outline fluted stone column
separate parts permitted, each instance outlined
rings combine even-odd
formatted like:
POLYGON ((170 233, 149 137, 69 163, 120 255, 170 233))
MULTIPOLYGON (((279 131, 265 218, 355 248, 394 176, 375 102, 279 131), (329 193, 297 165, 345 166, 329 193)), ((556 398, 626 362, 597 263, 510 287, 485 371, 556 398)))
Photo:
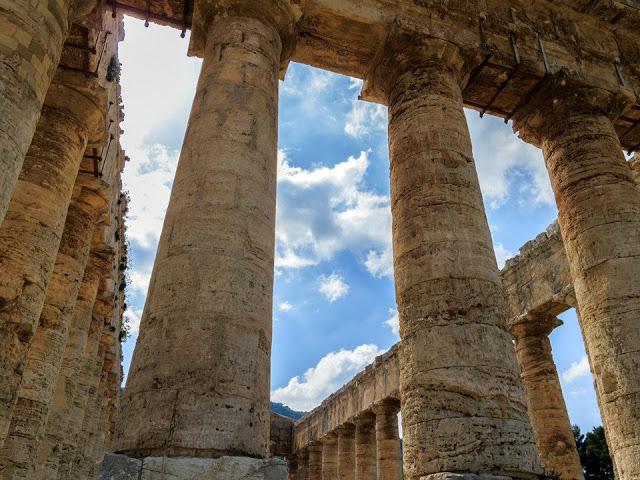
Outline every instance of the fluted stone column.
POLYGON ((398 423, 399 403, 393 402, 387 402, 375 406, 372 410, 375 415, 376 448, 377 450, 377 480, 402 480, 402 459, 398 423))
POLYGON ((514 127, 524 139, 542 147, 559 213, 558 219, 569 263, 580 313, 582 330, 598 397, 609 448, 618 480, 640 479, 640 323, 638 319, 640 306, 640 192, 635 186, 631 169, 625 159, 612 121, 634 98, 630 91, 627 97, 614 97, 608 91, 582 87, 574 79, 560 75, 551 79, 529 106, 515 118, 514 127))
POLYGON ((338 462, 338 452, 337 435, 333 433, 330 433, 322 439, 322 480, 338 480, 338 474, 337 470, 338 462))
MULTIPOLYGON (((2 89, 0 96, 0 225, 4 218, 26 154, 34 134, 45 96, 57 67, 65 40, 71 23, 72 11, 77 0, 66 0, 52 1, 48 0, 18 1, 3 1, 0 13, 0 82, 2 89)), ((4 392, 4 385, 0 390, 4 392)))
POLYGON ((464 114, 461 91, 475 62, 450 43, 413 34, 398 34, 390 37, 380 62, 367 79, 364 96, 378 88, 380 100, 389 105, 390 175, 395 286, 400 320, 400 385, 403 421, 405 478, 412 480, 448 472, 492 474, 531 478, 538 471, 536 446, 529 422, 511 336, 506 329, 507 307, 497 266, 473 157, 469 133, 464 114))
POLYGON ((308 449, 305 448, 297 452, 298 460, 298 467, 297 480, 310 480, 309 473, 309 454, 308 449))
POLYGON ((300 476, 299 461, 298 456, 293 455, 288 458, 288 480, 299 480, 300 476))
POLYGON ((376 480, 377 475, 376 464, 376 440, 375 417, 372 413, 366 412, 355 418, 355 480, 376 480))
POLYGON ((321 443, 318 442, 311 445, 308 448, 309 455, 308 460, 308 480, 322 480, 322 452, 323 448, 321 443))
POLYGON ((40 480, 56 479, 64 442, 71 440, 74 423, 71 418, 72 414, 77 411, 74 407, 74 399, 78 393, 80 372, 84 353, 89 336, 93 310, 101 278, 108 263, 102 255, 92 250, 79 292, 71 322, 71 325, 62 363, 55 390, 50 406, 44 437, 40 444, 38 455, 39 459, 35 479, 40 480))
POLYGON ((542 467, 545 472, 559 474, 562 480, 583 480, 584 478, 561 387, 548 336, 555 327, 563 323, 553 316, 540 317, 536 316, 510 325, 510 329, 516 340, 516 354, 522 371, 521 375, 527 398, 528 412, 536 439, 542 467))
POLYGON ((87 263, 93 231, 99 216, 106 212, 107 206, 103 197, 96 192, 79 187, 69 208, 53 272, 49 283, 42 313, 28 353, 23 377, 7 438, 0 452, 0 469, 5 480, 33 478, 37 457, 37 450, 48 416, 50 403, 57 381, 69 332, 70 325, 84 271, 87 263))
POLYGON ((0 350, 0 445, 4 441, 17 397, 18 388, 22 379, 28 348, 38 324, 48 284, 55 262, 75 181, 89 136, 97 135, 103 123, 105 98, 95 79, 88 79, 80 73, 59 71, 49 90, 33 141, 27 155, 3 223, 0 228, 0 350))
POLYGON ((278 79, 282 52, 281 25, 292 25, 289 2, 256 1, 247 12, 246 2, 225 2, 225 13, 257 14, 253 17, 218 16, 210 22, 203 64, 159 245, 136 348, 122 401, 115 443, 117 451, 133 455, 212 456, 227 455, 265 457, 269 454, 269 399, 275 221, 278 79))
POLYGON ((337 467, 339 480, 355 480, 355 426, 349 422, 337 428, 338 442, 338 465, 337 467))

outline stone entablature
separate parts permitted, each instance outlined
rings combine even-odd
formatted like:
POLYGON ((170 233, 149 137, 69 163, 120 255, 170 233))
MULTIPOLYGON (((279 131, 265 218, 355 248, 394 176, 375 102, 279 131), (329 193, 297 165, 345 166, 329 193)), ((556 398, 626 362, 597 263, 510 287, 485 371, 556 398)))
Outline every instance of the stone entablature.
MULTIPOLYGON (((524 104, 546 75, 561 70, 575 72, 581 83, 624 95, 640 91, 640 50, 635 32, 640 31, 640 9, 629 2, 597 0, 524 2, 517 0, 483 0, 461 1, 433 0, 412 1, 408 0, 308 0, 298 2, 302 16, 297 27, 296 47, 291 60, 363 79, 377 61, 380 48, 392 31, 401 30, 445 39, 482 58, 479 68, 474 71, 464 92, 465 106, 508 119, 524 104)), ((149 4, 144 0, 120 0, 110 2, 116 9, 144 19, 182 29, 191 28, 194 2, 182 0, 156 0, 149 4)), ((640 140, 640 103, 631 101, 623 115, 616 122, 616 128, 625 149, 637 148, 640 140)), ((201 40, 192 38, 191 54, 202 56, 201 40)), ((383 101, 369 93, 368 100, 383 101)))
POLYGON ((314 442, 320 440, 328 434, 346 423, 352 423, 357 416, 388 400, 399 400, 399 371, 398 356, 399 344, 395 344, 390 350, 376 358, 374 362, 368 366, 350 381, 326 399, 317 407, 295 423, 294 430, 294 451, 306 447, 314 442))

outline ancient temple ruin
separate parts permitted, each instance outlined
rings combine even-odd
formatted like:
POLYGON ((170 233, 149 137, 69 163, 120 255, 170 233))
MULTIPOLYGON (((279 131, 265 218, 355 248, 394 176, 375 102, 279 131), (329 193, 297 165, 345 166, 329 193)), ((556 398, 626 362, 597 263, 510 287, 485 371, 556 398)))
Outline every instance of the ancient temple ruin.
POLYGON ((0 0, 0 405, 0 476, 4 479, 202 479, 479 480, 532 479, 553 471, 565 480, 580 480, 582 476, 548 338, 562 310, 577 308, 617 480, 640 479, 640 218, 639 159, 627 161, 623 152, 640 150, 640 4, 634 0, 145 0, 0 0), (361 99, 388 106, 394 276, 402 341, 295 424, 269 412, 269 402, 275 215, 278 86, 292 60, 365 80, 361 99), (125 158, 119 143, 121 110, 117 48, 124 14, 191 32, 189 53, 204 59, 159 246, 133 362, 124 391, 120 393, 120 335, 124 305, 121 267, 126 261, 123 215, 128 205, 119 181, 125 158), (559 211, 558 224, 527 245, 499 272, 483 205, 463 106, 509 120, 522 139, 542 149, 559 211), (403 446, 401 454, 397 413, 402 412, 403 446))

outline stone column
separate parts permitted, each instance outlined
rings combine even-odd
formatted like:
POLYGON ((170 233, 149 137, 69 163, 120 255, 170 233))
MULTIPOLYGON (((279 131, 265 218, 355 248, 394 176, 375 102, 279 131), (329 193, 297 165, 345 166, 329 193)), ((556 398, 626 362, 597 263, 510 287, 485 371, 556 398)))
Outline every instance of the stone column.
MULTIPOLYGON (((77 0, 35 0, 31 1, 4 1, 0 13, 0 84, 3 88, 0 97, 0 225, 4 218, 26 154, 34 134, 45 96, 57 67, 66 37, 71 24, 72 9, 77 0)), ((5 391, 3 386, 0 390, 5 391)))
POLYGON ((69 209, 60 245, 52 275, 49 283, 41 316, 27 355, 24 373, 7 438, 0 452, 0 469, 5 480, 32 478, 36 464, 38 444, 44 432, 50 404, 57 381, 78 293, 88 258, 93 231, 99 216, 106 212, 107 206, 103 197, 95 192, 79 186, 69 209))
POLYGON ((375 417, 372 413, 366 412, 355 418, 355 480, 376 480, 377 475, 376 466, 376 442, 375 417))
POLYGON ((17 391, 22 378, 28 348, 40 318, 49 279, 54 266, 75 181, 88 139, 99 133, 104 121, 104 109, 106 98, 94 79, 89 79, 80 73, 60 71, 49 90, 33 141, 26 157, 3 223, 0 227, 0 351, 0 445, 4 441, 17 397, 17 391))
POLYGON ((313 444, 308 447, 309 456, 308 465, 308 480, 322 480, 322 452, 323 448, 321 443, 318 442, 313 444))
MULTIPOLYGON (((203 64, 155 262, 137 343, 123 397, 115 444, 117 451, 136 456, 230 456, 266 457, 269 452, 269 411, 277 149, 278 76, 283 52, 282 28, 293 26, 289 2, 255 1, 247 12, 245 1, 226 2, 223 10, 231 16, 235 11, 256 17, 224 16, 210 19, 203 64)), ((203 16, 206 2, 196 3, 197 16, 203 16)))
POLYGON ((557 474, 564 480, 583 480, 584 478, 561 387, 548 336, 555 327, 563 323, 553 316, 536 316, 511 324, 510 329, 516 340, 516 354, 522 371, 521 375, 526 393, 528 410, 544 472, 557 474))
POLYGON ((450 472, 502 475, 530 478, 538 471, 536 446, 529 422, 511 336, 506 328, 507 308, 485 213, 464 112, 461 91, 476 60, 450 43, 417 35, 396 33, 389 39, 381 61, 368 77, 364 95, 370 98, 377 88, 380 100, 389 106, 390 187, 393 224, 392 229, 396 295, 400 319, 400 385, 403 419, 405 476, 409 480, 450 472))
POLYGON ((337 470, 338 460, 338 452, 337 435, 333 433, 330 433, 322 439, 322 480, 338 480, 338 474, 337 470))
POLYGON ((301 469, 299 469, 299 461, 297 456, 291 455, 288 459, 288 480, 299 480, 299 477, 301 469))
POLYGON ((297 480, 309 480, 309 454, 308 449, 302 449, 297 452, 298 462, 298 467, 297 480))
POLYGON ((339 480, 355 480, 355 426, 350 423, 346 423, 337 429, 338 439, 338 465, 337 467, 339 480))
POLYGON ((514 120, 514 127, 526 141, 541 146, 559 211, 559 224, 569 262, 581 319, 581 326, 597 392, 609 448, 619 480, 640 479, 640 326, 638 319, 640 305, 640 192, 635 186, 631 169, 625 159, 612 121, 623 109, 625 105, 635 100, 631 92, 626 96, 615 97, 607 91, 583 87, 575 79, 560 75, 550 79, 537 97, 514 120))
POLYGON ((44 437, 40 444, 38 452, 39 465, 37 466, 35 479, 40 480, 56 479, 64 441, 70 441, 72 428, 71 416, 74 411, 74 399, 77 394, 82 358, 87 343, 92 319, 92 314, 100 281, 107 263, 102 255, 96 251, 92 250, 79 292, 71 322, 70 330, 56 387, 50 406, 44 437))
POLYGON ((376 406, 372 410, 375 415, 376 449, 377 449, 377 480, 402 480, 402 459, 398 423, 399 402, 390 401, 376 406))

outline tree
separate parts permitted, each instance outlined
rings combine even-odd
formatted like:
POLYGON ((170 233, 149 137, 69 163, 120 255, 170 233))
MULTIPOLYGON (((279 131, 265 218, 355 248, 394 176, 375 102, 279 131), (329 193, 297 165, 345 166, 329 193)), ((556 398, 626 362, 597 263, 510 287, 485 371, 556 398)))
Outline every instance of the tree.
POLYGON ((603 427, 594 427, 593 430, 585 435, 581 433, 580 429, 576 424, 572 428, 579 456, 585 477, 585 480, 614 480, 613 466, 606 441, 603 427))

